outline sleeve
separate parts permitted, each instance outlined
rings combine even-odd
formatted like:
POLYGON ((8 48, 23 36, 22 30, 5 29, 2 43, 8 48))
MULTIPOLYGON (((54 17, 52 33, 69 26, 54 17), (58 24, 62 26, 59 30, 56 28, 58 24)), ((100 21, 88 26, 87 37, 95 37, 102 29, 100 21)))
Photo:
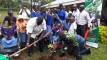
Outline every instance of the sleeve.
POLYGON ((91 19, 88 12, 86 12, 86 18, 88 21, 88 23, 91 23, 91 19))
POLYGON ((46 21, 44 19, 43 22, 43 30, 46 30, 47 29, 46 25, 46 21))
POLYGON ((30 16, 31 13, 29 9, 27 9, 27 12, 30 16))
POLYGON ((74 25, 74 29, 78 29, 77 28, 76 20, 73 25, 74 25))
POLYGON ((23 9, 20 9, 19 14, 21 14, 22 10, 23 9))
POLYGON ((27 30, 27 34, 30 33, 34 32, 33 31, 33 30, 35 23, 36 20, 34 20, 30 19, 27 24, 26 29, 27 30))

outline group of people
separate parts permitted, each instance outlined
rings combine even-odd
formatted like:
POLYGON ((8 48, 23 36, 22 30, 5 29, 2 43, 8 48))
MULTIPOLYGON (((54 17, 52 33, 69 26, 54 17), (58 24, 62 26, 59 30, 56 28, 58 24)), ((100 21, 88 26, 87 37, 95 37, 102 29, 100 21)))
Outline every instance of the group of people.
MULTIPOLYGON (((85 8, 84 5, 80 5, 78 9, 77 5, 72 5, 72 7, 67 7, 66 10, 62 4, 60 4, 58 8, 47 8, 49 9, 42 7, 36 6, 34 5, 31 12, 30 11, 30 10, 25 7, 22 8, 19 13, 17 19, 16 18, 13 14, 12 10, 9 10, 8 12, 8 16, 5 17, 2 24, 1 25, 1 33, 2 39, 1 37, 0 43, 2 48, 0 53, 4 53, 2 49, 11 49, 11 48, 16 51, 18 49, 16 49, 17 47, 24 48, 25 46, 29 47, 30 44, 37 40, 41 40, 40 41, 36 43, 37 49, 41 52, 43 52, 44 48, 49 43, 53 44, 54 45, 58 45, 63 39, 64 43, 68 44, 70 43, 67 43, 64 33, 64 31, 67 31, 68 34, 75 36, 75 37, 79 44, 79 48, 81 51, 85 49, 86 49, 84 45, 85 43, 84 37, 85 31, 91 27, 92 25, 91 20, 92 22, 92 20, 89 14, 84 8, 85 8)), ((32 53, 32 49, 35 47, 33 46, 28 49, 28 55, 31 55, 32 53)))

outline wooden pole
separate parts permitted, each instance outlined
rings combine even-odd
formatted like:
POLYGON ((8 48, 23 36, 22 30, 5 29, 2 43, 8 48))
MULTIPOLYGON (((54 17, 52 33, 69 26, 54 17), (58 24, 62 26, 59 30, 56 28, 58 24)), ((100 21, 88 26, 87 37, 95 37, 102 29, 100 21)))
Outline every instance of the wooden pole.
POLYGON ((29 45, 29 47, 26 47, 12 54, 8 56, 10 58, 19 53, 27 49, 28 48, 29 48, 33 45, 37 43, 37 42, 41 40, 36 40, 36 41, 29 45))

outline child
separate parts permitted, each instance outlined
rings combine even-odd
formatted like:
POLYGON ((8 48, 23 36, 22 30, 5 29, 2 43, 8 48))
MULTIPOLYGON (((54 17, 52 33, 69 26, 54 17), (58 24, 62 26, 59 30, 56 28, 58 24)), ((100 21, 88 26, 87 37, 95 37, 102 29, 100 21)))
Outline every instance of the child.
POLYGON ((19 42, 21 46, 21 48, 24 48, 26 44, 26 39, 27 41, 26 37, 27 38, 26 30, 26 26, 27 22, 28 21, 24 20, 24 16, 20 15, 19 14, 18 19, 16 22, 17 29, 19 42))
POLYGON ((1 41, 0 46, 1 44, 1 48, 0 53, 5 54, 11 54, 17 51, 18 50, 17 43, 17 39, 13 37, 15 36, 10 35, 12 34, 12 31, 9 31, 1 41))

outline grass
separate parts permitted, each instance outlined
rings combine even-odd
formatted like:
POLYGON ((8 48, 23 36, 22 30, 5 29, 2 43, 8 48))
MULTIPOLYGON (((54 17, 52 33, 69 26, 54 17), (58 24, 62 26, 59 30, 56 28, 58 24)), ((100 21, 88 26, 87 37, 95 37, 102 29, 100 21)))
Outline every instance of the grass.
POLYGON ((99 48, 95 49, 97 48, 91 48, 91 54, 86 56, 83 56, 83 60, 106 60, 107 58, 107 45, 99 44, 99 48))
MULTIPOLYGON (((99 44, 99 48, 95 49, 97 48, 91 48, 91 54, 86 56, 83 56, 83 60, 106 60, 107 58, 107 45, 99 44)), ((2 22, 5 16, 7 16, 7 12, 5 11, 0 11, 0 16, 1 14, 0 18, 0 22, 2 22)), ((31 57, 35 60, 36 60, 38 56, 39 56, 41 55, 38 53, 36 53, 31 57), (39 55, 38 55, 38 54, 39 54, 39 55)), ((14 16, 15 15, 18 13, 14 12, 14 16)))

